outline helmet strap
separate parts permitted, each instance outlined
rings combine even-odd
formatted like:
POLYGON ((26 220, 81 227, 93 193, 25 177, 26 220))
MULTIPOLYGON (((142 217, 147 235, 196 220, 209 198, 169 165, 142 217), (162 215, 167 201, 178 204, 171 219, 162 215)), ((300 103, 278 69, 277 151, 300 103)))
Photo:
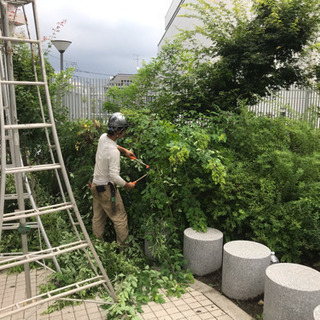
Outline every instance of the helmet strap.
POLYGON ((116 139, 117 139, 126 128, 122 127, 124 128, 119 128, 115 131, 114 130, 114 134, 117 134, 116 139), (117 130, 119 129, 120 131, 117 130))

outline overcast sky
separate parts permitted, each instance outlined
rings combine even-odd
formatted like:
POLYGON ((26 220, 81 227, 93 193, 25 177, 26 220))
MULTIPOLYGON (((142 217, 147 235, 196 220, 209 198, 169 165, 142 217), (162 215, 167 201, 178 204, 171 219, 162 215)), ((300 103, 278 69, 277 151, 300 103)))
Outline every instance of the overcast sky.
MULTIPOLYGON (((141 66, 142 60, 148 61, 157 54, 157 45, 164 33, 165 21, 165 16, 173 0, 97 0, 93 1, 83 0, 37 0, 37 6, 41 35, 51 37, 57 23, 66 20, 65 24, 57 35, 56 39, 69 40, 73 42, 63 55, 65 67, 75 66, 74 67, 85 72, 76 74, 85 77, 96 77, 100 74, 109 75, 114 75, 118 73, 136 73, 137 66, 141 66)), ((49 60, 56 70, 60 70, 60 53, 53 47, 50 52, 49 60)))

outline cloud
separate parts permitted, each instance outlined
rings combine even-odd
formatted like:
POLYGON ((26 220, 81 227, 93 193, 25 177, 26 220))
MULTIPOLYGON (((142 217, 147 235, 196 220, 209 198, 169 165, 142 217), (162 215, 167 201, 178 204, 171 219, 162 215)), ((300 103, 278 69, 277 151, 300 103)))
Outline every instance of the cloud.
MULTIPOLYGON (((76 65, 78 69, 95 73, 115 74, 120 73, 135 73, 138 59, 140 67, 143 59, 148 61, 157 54, 157 45, 164 32, 165 15, 172 1, 173 0, 124 0, 120 1, 98 0, 91 3, 83 0, 40 0, 38 4, 38 9, 41 34, 49 37, 58 22, 67 19, 66 24, 56 36, 56 38, 69 40, 73 42, 64 54, 64 66, 76 65)), ((57 71, 59 70, 59 53, 53 47, 49 56, 49 60, 57 71)))

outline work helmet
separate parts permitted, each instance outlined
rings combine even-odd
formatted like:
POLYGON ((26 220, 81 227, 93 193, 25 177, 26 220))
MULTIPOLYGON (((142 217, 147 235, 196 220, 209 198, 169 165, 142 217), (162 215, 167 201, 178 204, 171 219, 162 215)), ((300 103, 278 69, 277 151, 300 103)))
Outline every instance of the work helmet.
POLYGON ((110 116, 108 124, 108 128, 110 133, 116 133, 114 132, 118 129, 122 129, 120 131, 120 133, 125 129, 129 127, 129 125, 125 117, 122 113, 118 112, 114 113, 110 116))

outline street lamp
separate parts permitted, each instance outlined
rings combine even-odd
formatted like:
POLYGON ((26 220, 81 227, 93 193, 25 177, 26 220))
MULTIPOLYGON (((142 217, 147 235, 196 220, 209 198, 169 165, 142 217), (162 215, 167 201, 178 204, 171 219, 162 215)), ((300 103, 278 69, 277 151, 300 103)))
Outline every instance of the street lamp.
POLYGON ((60 53, 60 70, 62 73, 63 69, 63 54, 70 45, 73 42, 66 40, 51 40, 51 42, 56 48, 60 53))

